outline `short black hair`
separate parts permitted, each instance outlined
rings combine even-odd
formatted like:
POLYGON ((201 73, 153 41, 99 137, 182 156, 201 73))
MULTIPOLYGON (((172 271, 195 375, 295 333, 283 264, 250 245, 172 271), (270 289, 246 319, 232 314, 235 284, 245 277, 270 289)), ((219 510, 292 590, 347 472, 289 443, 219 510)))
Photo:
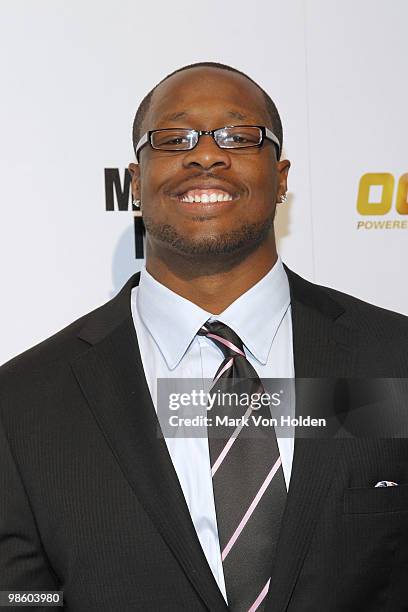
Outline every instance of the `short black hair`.
POLYGON ((283 138, 283 130, 280 116, 275 104, 269 95, 255 81, 242 71, 225 64, 214 62, 199 62, 184 66, 172 72, 166 76, 145 96, 137 109, 133 124, 133 145, 134 151, 141 136, 141 125, 148 111, 153 94, 159 85, 175 74, 192 68, 201 67, 207 67, 220 69, 230 71, 242 75, 256 85, 261 91, 264 97, 267 111, 270 117, 273 130, 280 142, 282 152, 283 138))

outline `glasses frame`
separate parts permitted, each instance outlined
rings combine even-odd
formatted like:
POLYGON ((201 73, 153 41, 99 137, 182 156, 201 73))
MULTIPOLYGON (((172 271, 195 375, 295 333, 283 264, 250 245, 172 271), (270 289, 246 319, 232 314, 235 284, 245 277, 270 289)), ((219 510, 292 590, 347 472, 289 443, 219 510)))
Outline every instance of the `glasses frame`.
POLYGON ((177 153, 194 150, 193 149, 197 146, 202 135, 211 135, 214 141, 219 148, 232 150, 257 147, 261 147, 265 139, 267 139, 273 142, 277 149, 277 159, 279 160, 281 152, 281 145, 279 140, 277 137, 268 127, 260 125, 230 125, 217 128, 213 130, 196 130, 192 128, 161 128, 147 131, 139 140, 135 149, 136 160, 139 164, 139 154, 141 149, 149 143, 152 149, 177 153), (252 145, 247 145, 239 147, 221 147, 217 142, 215 138, 215 132, 228 128, 239 128, 255 127, 261 130, 261 139, 259 143, 252 145), (194 133, 197 135, 197 141, 193 146, 186 149, 178 149, 178 150, 155 147, 152 144, 152 134, 159 131, 172 131, 175 129, 184 129, 194 133))

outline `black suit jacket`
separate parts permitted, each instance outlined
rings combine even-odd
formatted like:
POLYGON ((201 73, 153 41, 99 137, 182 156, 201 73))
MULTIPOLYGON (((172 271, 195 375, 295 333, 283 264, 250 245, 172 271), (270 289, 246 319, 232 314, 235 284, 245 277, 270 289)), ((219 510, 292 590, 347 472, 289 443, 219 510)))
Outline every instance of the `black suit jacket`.
MULTIPOLYGON (((64 590, 64 609, 71 612, 162 611, 223 612, 228 609, 205 559, 164 440, 156 436, 157 419, 144 374, 130 308, 130 291, 139 281, 139 274, 134 274, 115 298, 0 368, 0 590, 64 590)), ((404 439, 357 439, 311 440, 296 438, 290 487, 266 607, 267 612, 408 611, 408 442, 404 439), (373 488, 379 480, 395 480, 399 487, 373 488)), ((408 368, 408 318, 367 304, 344 294, 311 284, 287 269, 291 289, 295 368, 296 377, 406 377, 408 368)))

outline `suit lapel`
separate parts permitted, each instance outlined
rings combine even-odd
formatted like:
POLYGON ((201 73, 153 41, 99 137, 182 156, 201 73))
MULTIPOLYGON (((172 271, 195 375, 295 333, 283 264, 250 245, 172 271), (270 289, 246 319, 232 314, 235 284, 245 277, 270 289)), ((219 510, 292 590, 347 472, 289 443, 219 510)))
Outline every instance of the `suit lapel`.
MULTIPOLYGON (((276 556, 276 560, 265 605, 265 612, 282 612, 286 610, 309 546, 319 516, 320 510, 333 478, 337 456, 344 441, 329 439, 308 439, 295 436, 294 456, 290 483, 276 556)), ((333 377, 348 376, 353 370, 354 354, 349 345, 351 340, 350 331, 340 323, 344 310, 322 290, 308 283, 286 268, 290 284, 292 311, 293 343, 296 378, 333 377)), ((296 381, 296 401, 297 413, 302 413, 302 406, 306 399, 301 381, 296 381)))
POLYGON ((72 363, 73 370, 95 418, 132 489, 182 567, 195 589, 210 610, 223 611, 227 610, 226 604, 209 567, 199 541, 164 439, 157 436, 160 428, 145 377, 130 309, 130 294, 132 287, 139 283, 140 274, 132 277, 118 295, 89 318, 79 337, 93 346, 72 363))

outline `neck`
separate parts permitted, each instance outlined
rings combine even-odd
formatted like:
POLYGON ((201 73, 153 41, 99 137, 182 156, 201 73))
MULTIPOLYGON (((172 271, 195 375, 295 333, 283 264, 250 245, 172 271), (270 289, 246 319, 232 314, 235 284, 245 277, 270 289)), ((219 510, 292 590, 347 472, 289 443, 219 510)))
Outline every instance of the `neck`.
POLYGON ((277 260, 275 240, 273 236, 267 240, 254 251, 246 254, 240 253, 227 256, 217 256, 217 260, 213 261, 209 258, 205 261, 187 257, 173 251, 166 249, 162 253, 158 247, 152 248, 151 244, 147 243, 146 256, 146 269, 158 282, 212 314, 220 314, 234 301, 254 285, 269 272, 277 260))

